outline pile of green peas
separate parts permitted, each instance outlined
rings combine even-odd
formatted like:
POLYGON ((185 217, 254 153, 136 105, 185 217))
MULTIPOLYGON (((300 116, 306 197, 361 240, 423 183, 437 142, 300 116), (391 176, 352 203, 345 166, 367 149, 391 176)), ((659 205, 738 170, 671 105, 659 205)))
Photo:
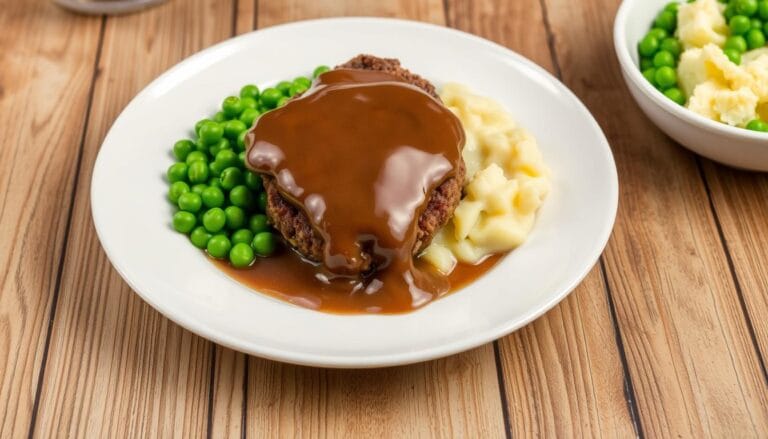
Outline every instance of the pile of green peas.
MULTIPOLYGON (((228 260, 235 268, 244 268, 253 264, 257 256, 266 257, 274 253, 278 240, 265 214, 267 196, 260 177, 245 167, 245 135, 256 119, 263 113, 284 105, 291 97, 304 92, 312 85, 309 78, 301 76, 291 81, 283 81, 261 91, 256 85, 248 84, 241 88, 239 95, 226 97, 221 104, 221 110, 212 117, 200 120, 194 126, 195 140, 185 139, 175 142, 172 152, 176 162, 168 168, 166 175, 169 185, 168 200, 179 208, 173 215, 172 224, 175 230, 188 236, 192 244, 214 258, 228 260)), ((328 70, 328 66, 320 66, 313 71, 313 78, 328 70)))
POLYGON ((682 50, 682 44, 674 35, 677 28, 677 14, 679 3, 671 1, 657 15, 651 29, 641 40, 638 45, 638 50, 640 57, 640 64, 643 76, 666 96, 673 101, 681 105, 685 105, 686 99, 678 84, 678 80, 676 70, 682 50))

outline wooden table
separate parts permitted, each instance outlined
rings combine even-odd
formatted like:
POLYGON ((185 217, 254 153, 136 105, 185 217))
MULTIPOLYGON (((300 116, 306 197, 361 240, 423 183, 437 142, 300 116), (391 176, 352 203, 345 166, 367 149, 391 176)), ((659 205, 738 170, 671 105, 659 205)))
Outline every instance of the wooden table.
POLYGON ((145 12, 121 17, 81 17, 62 11, 47 0, 0 0, 0 365, 0 437, 53 436, 125 437, 151 436, 454 437, 588 436, 621 437, 768 437, 768 407, 768 176, 727 169, 691 154, 668 139, 639 112, 623 84, 612 49, 611 26, 619 0, 175 0, 145 12), (476 33, 520 52, 561 78, 589 107, 612 142, 621 182, 620 208, 613 236, 599 264, 573 294, 539 320, 496 342, 450 358, 404 367, 359 371, 325 370, 287 365, 246 356, 204 340, 168 321, 139 299, 109 265, 92 227, 88 193, 93 162, 107 129, 127 102, 154 77, 186 56, 236 34, 292 20, 335 15, 382 15, 428 21, 476 33))

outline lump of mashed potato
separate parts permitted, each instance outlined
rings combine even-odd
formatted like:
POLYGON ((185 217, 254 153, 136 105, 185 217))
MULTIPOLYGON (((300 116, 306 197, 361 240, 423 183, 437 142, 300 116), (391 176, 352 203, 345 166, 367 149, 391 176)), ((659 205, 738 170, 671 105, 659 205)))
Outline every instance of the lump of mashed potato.
POLYGON ((744 55, 741 66, 730 61, 721 48, 712 43, 701 48, 688 49, 682 54, 678 68, 679 82, 684 92, 689 98, 687 106, 691 110, 711 119, 731 125, 743 127, 768 109, 768 49, 759 49, 744 55))
POLYGON ((451 272, 458 261, 472 264, 477 263, 490 254, 511 250, 524 242, 533 227, 535 216, 550 188, 549 171, 545 165, 535 139, 525 130, 518 126, 500 104, 491 99, 473 94, 467 87, 457 84, 447 84, 440 95, 444 103, 459 117, 466 132, 466 142, 463 155, 467 170, 465 196, 460 202, 451 220, 434 238, 430 246, 420 256, 446 274, 451 272))
POLYGON ((728 27, 723 14, 725 7, 726 6, 716 0, 698 0, 691 3, 680 3, 678 11, 678 28, 677 32, 679 38, 686 49, 703 47, 709 44, 713 44, 721 46, 725 43, 728 31, 728 27))

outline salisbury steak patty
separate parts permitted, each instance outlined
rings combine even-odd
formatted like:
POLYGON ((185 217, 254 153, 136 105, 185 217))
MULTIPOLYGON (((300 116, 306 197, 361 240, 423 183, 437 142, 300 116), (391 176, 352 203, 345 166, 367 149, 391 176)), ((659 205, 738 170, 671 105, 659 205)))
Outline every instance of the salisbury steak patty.
MULTIPOLYGON (((267 197, 267 214, 275 227, 289 243, 308 259, 315 261, 323 261, 324 239, 312 226, 309 220, 301 209, 287 200, 280 194, 277 184, 271 176, 262 175, 267 197)), ((413 250, 415 254, 424 249, 430 242, 436 231, 447 223, 460 200, 465 173, 464 163, 460 162, 455 176, 447 179, 430 194, 428 204, 418 220, 417 240, 413 250)), ((439 99, 432 84, 428 81, 402 67, 397 59, 378 58, 370 55, 359 55, 349 61, 336 67, 369 70, 384 71, 394 75, 406 82, 416 86, 432 96, 439 99)), ((370 261, 365 261, 359 268, 359 273, 371 270, 370 261)))

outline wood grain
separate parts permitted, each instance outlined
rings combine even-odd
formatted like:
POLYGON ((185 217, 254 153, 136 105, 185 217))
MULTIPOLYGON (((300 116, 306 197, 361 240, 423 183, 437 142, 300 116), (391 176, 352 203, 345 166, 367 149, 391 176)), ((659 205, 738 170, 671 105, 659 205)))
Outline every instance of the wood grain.
POLYGON ((702 159, 713 202, 732 261, 746 309, 753 327, 756 341, 762 354, 763 368, 768 357, 768 309, 768 177, 765 173, 744 172, 725 167, 702 159))
MULTIPOLYGON (((627 437, 635 434, 631 413, 624 394, 625 380, 601 270, 598 265, 572 295, 554 309, 530 325, 498 342, 510 417, 513 437, 539 437, 586 436, 627 437)), ((448 19, 451 25, 502 44, 531 59, 554 73, 541 6, 537 1, 513 2, 498 0, 449 0, 448 19)))
POLYGON ((174 325, 139 299, 112 269, 99 244, 93 229, 88 198, 92 166, 105 133, 121 109, 140 89, 161 72, 184 57, 231 35, 233 7, 221 8, 217 0, 195 0, 168 3, 141 13, 107 19, 102 52, 82 161, 82 171, 78 180, 69 245, 67 249, 58 308, 55 318, 35 434, 41 437, 67 436, 78 437, 153 437, 160 436, 199 437, 206 432, 212 344, 174 325))
POLYGON ((702 181, 693 157, 666 138, 642 116, 624 88, 611 46, 611 26, 619 0, 597 0, 579 3, 562 0, 545 0, 555 48, 565 82, 581 97, 593 112, 611 140, 621 178, 621 202, 614 234, 605 254, 608 282, 612 291, 644 432, 652 436, 707 437, 764 437, 768 431, 768 410, 766 384, 748 330, 702 181))
POLYGON ((79 148, 86 116, 88 97, 99 40, 100 19, 77 17, 65 13, 46 0, 22 1, 2 0, 0 6, 0 117, 0 437, 18 437, 26 434, 31 420, 50 316, 54 303, 72 197, 79 148))

